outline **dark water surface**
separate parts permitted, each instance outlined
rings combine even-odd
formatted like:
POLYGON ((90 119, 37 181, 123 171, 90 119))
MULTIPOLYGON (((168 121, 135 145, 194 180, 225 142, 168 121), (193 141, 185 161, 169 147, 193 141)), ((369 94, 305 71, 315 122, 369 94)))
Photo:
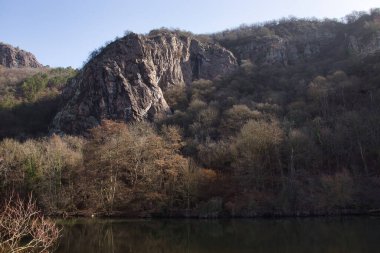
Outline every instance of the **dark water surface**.
POLYGON ((380 217, 343 217, 345 218, 261 219, 208 220, 118 220, 83 219, 59 222, 64 225, 63 236, 57 253, 128 253, 132 252, 141 253, 236 253, 304 253, 380 253, 380 217))

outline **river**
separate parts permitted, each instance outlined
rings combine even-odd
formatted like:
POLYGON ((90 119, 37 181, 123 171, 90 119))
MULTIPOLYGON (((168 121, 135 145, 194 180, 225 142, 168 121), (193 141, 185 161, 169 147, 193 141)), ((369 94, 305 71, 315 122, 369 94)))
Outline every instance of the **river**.
POLYGON ((244 219, 222 220, 183 220, 179 219, 157 220, 85 219, 58 221, 63 228, 60 246, 56 252, 61 253, 171 253, 280 253, 372 253, 380 253, 380 217, 336 217, 332 218, 297 218, 275 219, 244 219))

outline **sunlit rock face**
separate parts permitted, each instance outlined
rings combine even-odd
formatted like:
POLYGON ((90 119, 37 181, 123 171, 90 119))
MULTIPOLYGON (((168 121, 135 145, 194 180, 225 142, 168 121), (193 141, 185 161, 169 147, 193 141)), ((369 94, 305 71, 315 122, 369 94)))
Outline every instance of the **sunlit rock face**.
POLYGON ((0 41, 0 65, 1 65, 8 68, 18 68, 22 67, 39 68, 44 66, 38 62, 36 58, 33 54, 7 44, 1 43, 0 41))
POLYGON ((96 56, 86 64, 77 77, 70 81, 63 94, 66 104, 55 117, 52 126, 52 132, 80 133, 99 124, 104 119, 120 120, 125 122, 138 121, 145 119, 152 120, 170 113, 170 109, 165 100, 162 90, 178 85, 190 85, 193 79, 213 79, 221 75, 229 74, 237 68, 237 61, 231 52, 218 45, 207 42, 203 42, 189 35, 181 35, 167 31, 161 31, 144 36, 132 33, 111 43, 96 56))

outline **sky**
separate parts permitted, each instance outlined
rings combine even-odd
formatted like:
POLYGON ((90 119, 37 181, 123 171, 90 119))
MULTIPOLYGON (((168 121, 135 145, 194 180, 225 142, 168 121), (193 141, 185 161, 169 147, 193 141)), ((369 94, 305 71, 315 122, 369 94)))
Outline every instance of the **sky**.
POLYGON ((54 67, 64 67, 71 66, 75 68, 81 67, 91 51, 101 46, 108 41, 114 40, 116 36, 122 36, 126 30, 138 33, 146 33, 153 29, 163 27, 183 29, 195 33, 210 33, 236 27, 242 24, 250 24, 292 16, 303 18, 341 18, 353 11, 367 11, 371 8, 380 7, 380 0, 149 0, 0 0, 0 41, 16 46, 33 53, 42 64, 54 67))

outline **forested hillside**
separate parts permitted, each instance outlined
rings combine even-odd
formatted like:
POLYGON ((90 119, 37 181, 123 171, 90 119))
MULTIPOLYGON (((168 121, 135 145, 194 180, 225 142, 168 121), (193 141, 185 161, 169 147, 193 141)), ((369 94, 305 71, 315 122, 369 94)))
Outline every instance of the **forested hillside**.
POLYGON ((71 68, 7 68, 0 66, 0 119, 0 138, 11 137, 25 138, 40 135, 46 135, 52 119, 61 105, 59 97, 64 86, 69 78, 73 77, 77 72, 71 68))
POLYGON ((315 215, 357 213, 365 213, 380 207, 380 12, 376 8, 368 13, 354 13, 347 16, 345 21, 288 19, 239 28, 209 35, 193 35, 179 31, 157 30, 146 37, 128 35, 96 55, 78 74, 72 69, 49 69, 15 83, 5 79, 0 88, 1 96, 0 106, 1 124, 0 163, 1 191, 34 192, 40 206, 49 214, 155 216, 181 216, 204 217, 278 215, 315 215), (156 93, 162 95, 171 112, 164 117, 149 118, 137 117, 135 121, 129 121, 115 112, 126 97, 140 110, 157 98, 150 90, 142 90, 151 85, 156 93), (62 133, 46 135, 53 118, 59 109, 70 122, 85 115, 95 125, 102 120, 102 124, 74 136, 62 133), (122 57, 111 54, 124 50, 130 41, 145 45, 135 55, 149 57, 152 63, 147 64, 143 57, 125 66, 122 57), (214 60, 223 66, 227 65, 218 54, 237 60, 240 65, 235 67, 235 60, 228 60, 229 74, 221 73, 211 80, 199 79, 194 73, 208 76, 202 65, 210 69, 214 60), (59 104, 62 85, 72 77, 67 86, 74 98, 65 105, 59 104), (184 80, 185 76, 188 83, 164 82, 168 80, 184 80), (160 44, 165 44, 165 50, 157 50, 160 44), (184 71, 185 60, 191 61, 184 71), (197 44, 193 59, 190 55, 194 48, 197 44), (124 94, 120 87, 129 87, 124 94), (173 59, 174 65, 165 64, 173 59))

